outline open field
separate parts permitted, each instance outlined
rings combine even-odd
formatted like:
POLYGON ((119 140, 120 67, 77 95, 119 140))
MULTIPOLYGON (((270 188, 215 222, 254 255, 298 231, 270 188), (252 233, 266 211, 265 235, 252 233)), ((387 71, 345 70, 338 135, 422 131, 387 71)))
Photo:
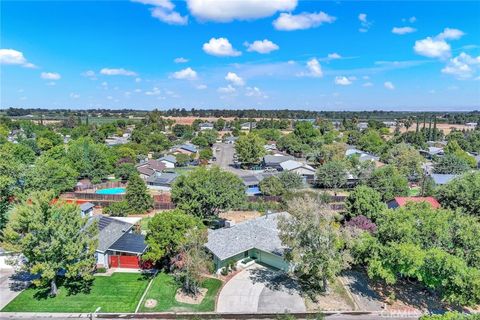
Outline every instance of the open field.
POLYGON ((64 286, 59 286, 59 291, 57 296, 53 298, 48 296, 48 289, 28 288, 19 295, 2 310, 4 312, 92 312, 99 307, 101 307, 101 312, 134 312, 137 305, 148 283, 148 278, 138 273, 115 273, 111 276, 96 276, 89 293, 84 293, 70 294, 69 290, 64 286))
MULTIPOLYGON (((474 128, 464 125, 458 124, 438 123, 437 124, 437 129, 442 130, 443 130, 444 134, 449 134, 453 129, 460 130, 466 129, 470 130, 474 128)), ((415 123, 407 130, 411 132, 416 130, 416 125, 415 123)), ((407 131, 405 127, 399 128, 402 133, 407 131)), ((390 132, 394 132, 395 128, 390 128, 390 132)), ((423 121, 420 125, 420 128, 424 127, 423 126, 423 121)), ((428 128, 429 124, 427 122, 426 127, 428 128)))

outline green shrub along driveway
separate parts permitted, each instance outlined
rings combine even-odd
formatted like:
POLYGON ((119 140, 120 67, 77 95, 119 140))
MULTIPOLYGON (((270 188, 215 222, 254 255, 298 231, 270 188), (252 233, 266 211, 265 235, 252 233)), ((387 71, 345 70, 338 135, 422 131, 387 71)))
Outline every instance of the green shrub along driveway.
POLYGON ((142 296, 147 286, 149 279, 141 274, 135 273, 115 273, 111 276, 96 276, 89 293, 85 293, 69 294, 69 290, 63 286, 59 286, 59 294, 55 297, 48 297, 48 290, 30 287, 21 293, 2 310, 4 312, 79 312, 83 313, 92 312, 99 307, 101 307, 100 312, 134 312, 136 307, 142 296))
POLYGON ((206 296, 201 303, 197 305, 193 304, 187 304, 176 301, 175 297, 177 290, 180 287, 171 274, 159 273, 154 280, 146 295, 139 312, 152 312, 175 311, 179 312, 183 311, 194 312, 202 312, 215 311, 215 300, 222 283, 219 279, 208 278, 203 282, 202 287, 208 289, 206 296), (144 304, 147 299, 154 299, 158 302, 155 308, 146 308, 144 304))

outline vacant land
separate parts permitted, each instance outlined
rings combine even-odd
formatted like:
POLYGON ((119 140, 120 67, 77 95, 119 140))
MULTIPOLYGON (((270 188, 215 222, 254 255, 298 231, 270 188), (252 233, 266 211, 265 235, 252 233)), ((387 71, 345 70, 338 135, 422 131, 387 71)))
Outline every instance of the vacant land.
POLYGON ((210 278, 207 279, 203 282, 202 287, 208 290, 205 297, 201 303, 196 305, 194 304, 187 304, 176 301, 175 296, 177 291, 180 287, 171 274, 159 273, 154 280, 144 300, 140 309, 143 312, 179 311, 203 312, 215 310, 215 302, 218 291, 222 284, 221 280, 210 278), (156 300, 157 304, 154 308, 147 308, 144 304, 147 299, 152 299, 156 300))
POLYGON ((58 295, 55 297, 48 297, 48 290, 43 289, 31 288, 25 290, 6 306, 2 311, 7 312, 92 312, 101 306, 101 312, 134 312, 137 305, 148 283, 148 278, 142 275, 133 273, 114 273, 111 277, 101 276, 95 277, 90 293, 81 293, 73 294, 64 286, 60 286, 58 295))

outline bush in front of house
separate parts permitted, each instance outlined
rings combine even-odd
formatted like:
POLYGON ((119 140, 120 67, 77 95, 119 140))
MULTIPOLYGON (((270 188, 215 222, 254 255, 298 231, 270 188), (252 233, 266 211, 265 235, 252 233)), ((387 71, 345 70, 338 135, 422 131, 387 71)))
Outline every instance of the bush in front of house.
POLYGON ((109 216, 120 217, 124 217, 128 216, 129 208, 129 204, 125 201, 121 201, 119 202, 114 202, 109 205, 103 209, 103 213, 109 215, 109 216))

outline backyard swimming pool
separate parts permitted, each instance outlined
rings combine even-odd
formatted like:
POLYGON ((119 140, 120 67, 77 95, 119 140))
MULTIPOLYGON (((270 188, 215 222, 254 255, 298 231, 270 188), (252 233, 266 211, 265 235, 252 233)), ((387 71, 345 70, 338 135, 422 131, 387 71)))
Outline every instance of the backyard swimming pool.
POLYGON ((96 191, 96 194, 110 195, 123 194, 125 193, 125 188, 117 187, 119 188, 111 188, 101 189, 96 191))

